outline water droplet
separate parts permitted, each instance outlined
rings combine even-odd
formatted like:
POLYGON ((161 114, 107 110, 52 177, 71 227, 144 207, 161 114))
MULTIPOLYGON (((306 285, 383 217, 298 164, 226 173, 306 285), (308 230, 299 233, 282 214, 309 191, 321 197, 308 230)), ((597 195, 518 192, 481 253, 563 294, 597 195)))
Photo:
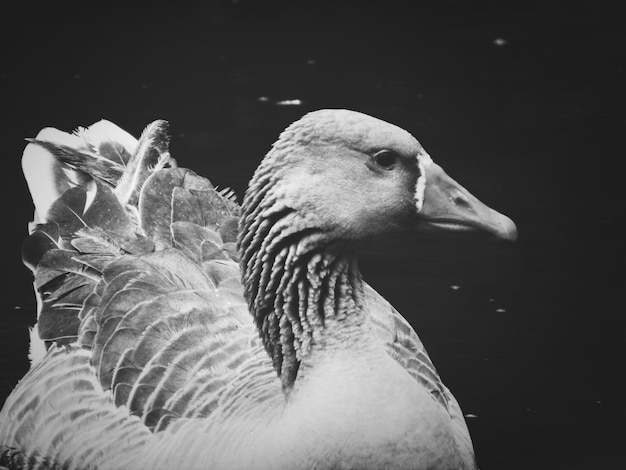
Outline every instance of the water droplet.
POLYGON ((497 38, 493 40, 493 44, 500 47, 507 45, 508 41, 502 38, 497 38))
POLYGON ((460 285, 451 285, 450 287, 451 289, 456 290, 460 289, 460 285))
POLYGON ((276 105, 283 106, 295 106, 302 105, 302 101, 298 99, 294 99, 290 100, 286 100, 278 101, 277 100, 276 105))

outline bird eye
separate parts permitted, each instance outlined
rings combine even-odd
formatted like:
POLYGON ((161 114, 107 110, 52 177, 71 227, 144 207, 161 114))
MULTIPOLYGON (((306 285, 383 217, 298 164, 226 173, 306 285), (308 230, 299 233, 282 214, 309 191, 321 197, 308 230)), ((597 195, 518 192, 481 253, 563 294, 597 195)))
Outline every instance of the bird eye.
POLYGON ((390 169, 394 166, 398 159, 398 155, 394 152, 389 150, 381 150, 374 155, 374 161, 381 167, 385 169, 390 169))

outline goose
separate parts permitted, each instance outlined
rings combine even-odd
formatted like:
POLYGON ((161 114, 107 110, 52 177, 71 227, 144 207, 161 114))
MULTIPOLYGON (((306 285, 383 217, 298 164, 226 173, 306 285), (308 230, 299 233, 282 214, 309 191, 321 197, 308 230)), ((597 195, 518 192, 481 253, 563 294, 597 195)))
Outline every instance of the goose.
POLYGON ((357 253, 363 244, 423 230, 482 231, 501 239, 515 240, 516 228, 512 220, 483 204, 443 171, 409 132, 377 118, 351 110, 327 109, 310 112, 286 128, 257 167, 240 206, 231 190, 218 188, 189 169, 179 167, 169 153, 168 122, 159 119, 146 127, 138 140, 106 119, 70 134, 47 127, 27 144, 21 161, 36 210, 22 249, 24 262, 33 272, 38 305, 37 336, 46 349, 16 386, 0 411, 0 462, 8 468, 131 469, 183 468, 188 469, 475 469, 476 461, 469 432, 458 402, 442 382, 420 339, 406 320, 360 276, 357 253))

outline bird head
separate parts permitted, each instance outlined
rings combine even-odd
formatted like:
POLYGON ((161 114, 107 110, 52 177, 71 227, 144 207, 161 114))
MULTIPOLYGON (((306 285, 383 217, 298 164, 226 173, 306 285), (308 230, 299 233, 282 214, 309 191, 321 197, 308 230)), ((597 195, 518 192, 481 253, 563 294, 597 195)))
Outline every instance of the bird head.
POLYGON ((393 234, 420 231, 486 232, 500 239, 513 240, 517 237, 517 230, 512 220, 485 205, 449 176, 432 159, 416 139, 408 132, 392 124, 358 112, 332 109, 311 112, 288 127, 281 135, 262 163, 251 185, 262 176, 271 186, 268 197, 283 204, 307 219, 307 225, 315 226, 336 239, 350 241, 376 239, 393 234))

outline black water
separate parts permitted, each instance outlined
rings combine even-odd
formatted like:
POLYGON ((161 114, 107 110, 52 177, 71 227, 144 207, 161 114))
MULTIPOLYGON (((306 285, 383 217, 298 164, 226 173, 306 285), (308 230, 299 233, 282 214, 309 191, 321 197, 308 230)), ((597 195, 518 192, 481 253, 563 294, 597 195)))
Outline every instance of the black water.
POLYGON ((626 19, 617 9, 618 2, 444 1, 409 7, 396 2, 236 2, 206 2, 200 7, 114 7, 101 3, 78 10, 20 8, 2 16, 0 75, 0 146, 4 167, 2 181, 4 270, 0 333, 0 403, 26 369, 27 327, 35 320, 30 273, 21 265, 19 247, 33 209, 18 165, 24 141, 46 125, 68 130, 106 117, 137 135, 150 120, 161 118, 171 121, 173 155, 184 165, 241 195, 256 164, 283 127, 309 110, 327 107, 353 108, 395 123, 414 133, 438 163, 480 199, 515 219, 521 235, 516 245, 491 244, 481 240, 417 240, 372 249, 363 257, 364 276, 413 323, 448 386, 454 391, 467 415, 481 469, 588 469, 617 467, 624 453, 624 284, 622 167, 618 166, 623 158, 626 19))

